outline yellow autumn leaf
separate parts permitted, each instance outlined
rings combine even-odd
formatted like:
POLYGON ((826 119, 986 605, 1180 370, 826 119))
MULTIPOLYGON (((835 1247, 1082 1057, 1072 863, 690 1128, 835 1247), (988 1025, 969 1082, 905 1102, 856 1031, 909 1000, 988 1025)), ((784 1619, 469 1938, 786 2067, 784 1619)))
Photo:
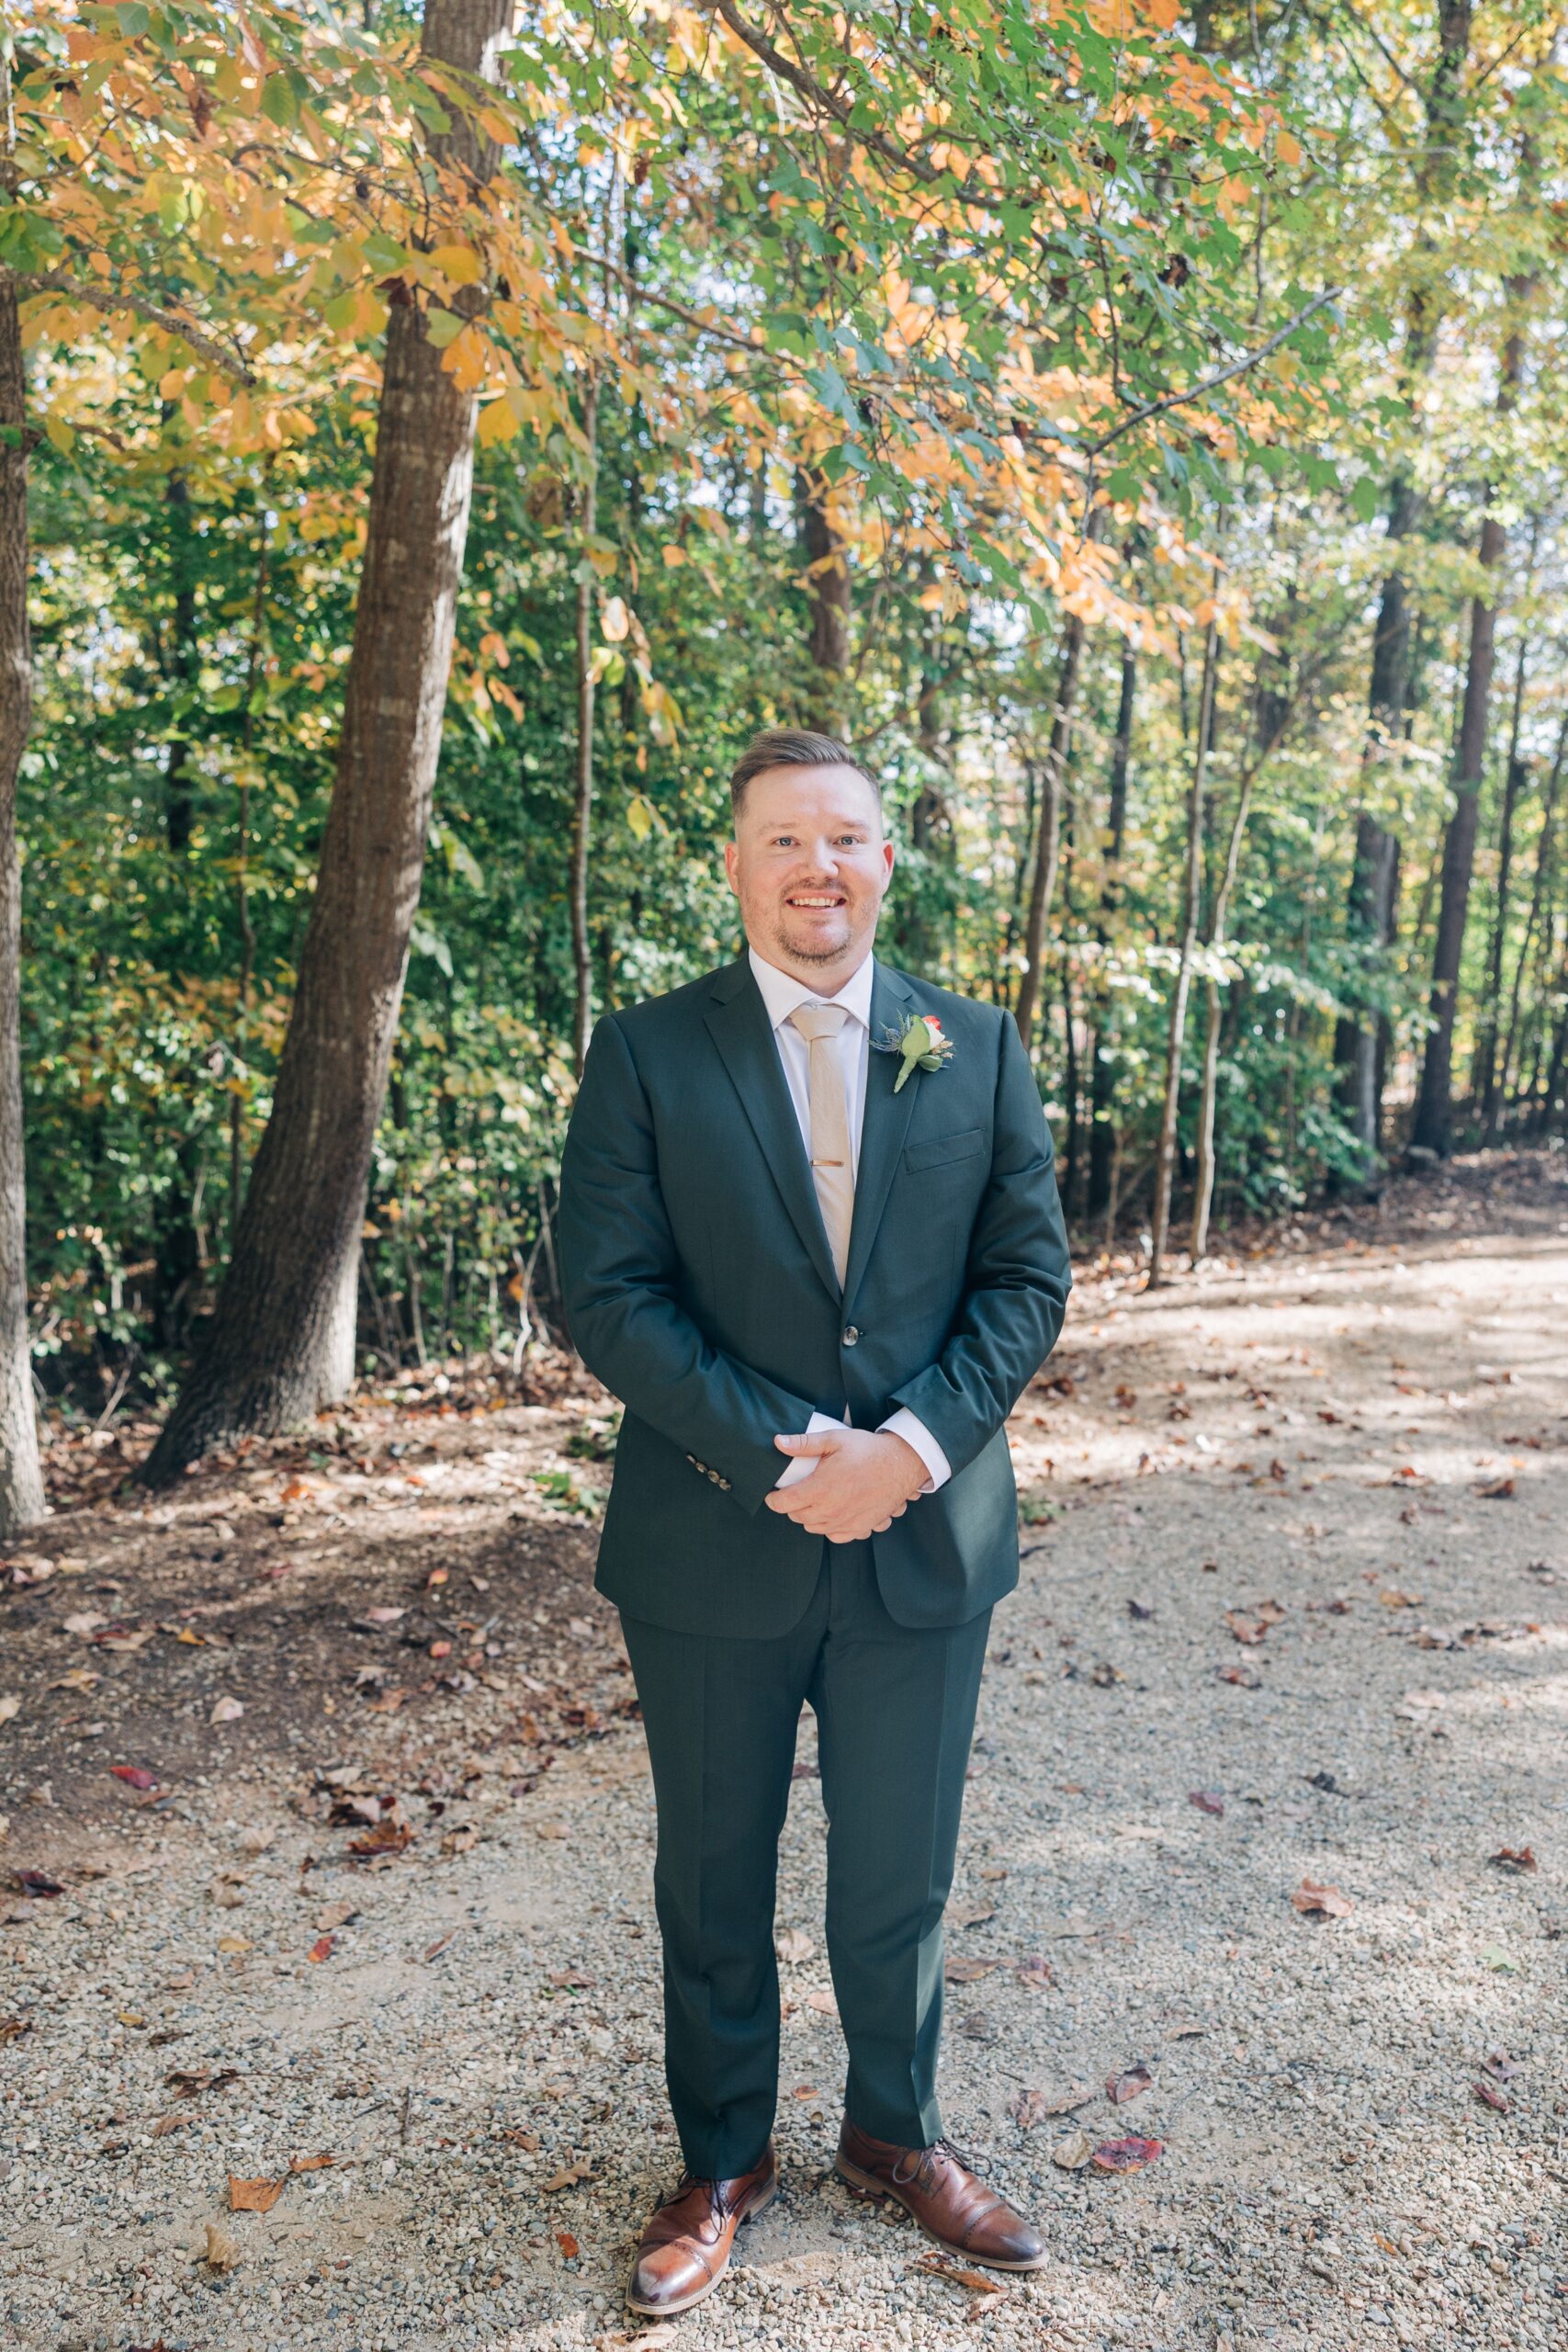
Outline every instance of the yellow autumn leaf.
POLYGON ((465 285, 478 283, 483 275, 481 261, 470 247, 456 244, 445 244, 433 248, 428 260, 456 284, 465 285))
POLYGON ((684 549, 675 543, 665 543, 661 549, 661 557, 666 568, 672 570, 686 564, 687 559, 684 549))
POLYGON ((630 628, 630 616, 624 600, 617 596, 608 599, 602 616, 602 629, 604 639, 612 644, 621 642, 627 637, 630 628))

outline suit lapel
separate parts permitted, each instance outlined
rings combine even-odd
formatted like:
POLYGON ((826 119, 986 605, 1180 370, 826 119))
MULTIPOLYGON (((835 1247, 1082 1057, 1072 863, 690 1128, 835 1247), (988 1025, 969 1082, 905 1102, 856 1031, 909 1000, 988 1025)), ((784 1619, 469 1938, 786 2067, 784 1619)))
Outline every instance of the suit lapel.
POLYGON ((900 1065, 897 1056, 876 1050, 887 1030, 899 1031, 908 1009, 908 990, 904 981, 877 963, 874 967, 870 1014, 872 1047, 868 1057, 866 1093, 844 1294, 846 1309, 853 1301, 874 1242, 921 1083, 922 1072, 913 1071, 900 1092, 893 1091, 900 1065))
POLYGON ((790 1218, 818 1272, 836 1302, 840 1293, 798 1122, 762 999, 744 959, 716 975, 705 1017, 790 1218))

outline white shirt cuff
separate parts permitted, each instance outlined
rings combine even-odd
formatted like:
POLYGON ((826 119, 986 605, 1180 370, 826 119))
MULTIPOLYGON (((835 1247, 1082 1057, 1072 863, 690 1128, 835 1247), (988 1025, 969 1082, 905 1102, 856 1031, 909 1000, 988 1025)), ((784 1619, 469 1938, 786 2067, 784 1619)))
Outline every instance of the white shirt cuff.
MULTIPOLYGON (((813 1473, 820 1457, 813 1455, 795 1457, 788 1461, 775 1483, 775 1491, 798 1482, 813 1473)), ((810 1435, 841 1426, 831 1418, 818 1411, 813 1411, 805 1434, 810 1435)))
POLYGON ((950 1462, 943 1450, 926 1427, 908 1408, 901 1408, 879 1427, 879 1432, 891 1433, 903 1439, 919 1455, 928 1470, 928 1483, 919 1490, 923 1494, 932 1493, 948 1482, 952 1475, 950 1462))
MULTIPOLYGON (((900 1408, 879 1427, 878 1433, 889 1433, 902 1438, 913 1449, 927 1468, 928 1479, 919 1493, 932 1493, 948 1482, 952 1475, 948 1456, 923 1423, 907 1408, 900 1408)), ((820 1456, 792 1457, 775 1483, 775 1490, 798 1483, 816 1470, 820 1456)), ((805 1434, 812 1434, 841 1426, 819 1411, 813 1411, 805 1434)))

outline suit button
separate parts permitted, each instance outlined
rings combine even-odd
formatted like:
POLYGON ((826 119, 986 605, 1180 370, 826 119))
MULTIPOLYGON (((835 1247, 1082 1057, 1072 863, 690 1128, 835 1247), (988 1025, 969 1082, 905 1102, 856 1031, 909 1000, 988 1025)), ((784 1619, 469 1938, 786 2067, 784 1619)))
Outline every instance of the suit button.
POLYGON ((716 1470, 709 1469, 706 1474, 712 1482, 718 1484, 723 1484, 720 1476, 716 1470))
POLYGON ((731 1482, 721 1476, 717 1482, 721 1489, 728 1492, 731 1490, 731 1482))
POLYGON ((851 1325, 845 1329, 842 1334, 842 1344, 848 1347, 853 1347, 858 1341, 862 1334, 857 1327, 851 1325))

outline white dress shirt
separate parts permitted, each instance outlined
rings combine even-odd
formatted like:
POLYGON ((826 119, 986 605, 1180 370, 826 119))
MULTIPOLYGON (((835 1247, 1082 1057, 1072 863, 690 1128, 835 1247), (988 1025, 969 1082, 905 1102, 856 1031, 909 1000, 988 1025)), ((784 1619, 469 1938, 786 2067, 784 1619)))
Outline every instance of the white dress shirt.
MULTIPOLYGON (((851 1176, 857 1178, 870 1050, 870 1011, 874 961, 870 954, 839 991, 828 996, 765 961, 750 947, 748 958, 767 1012, 807 1155, 810 1150, 809 1050, 807 1039, 791 1024, 790 1016, 802 1004, 840 1005, 848 1015, 834 1043, 843 1078, 848 1127, 853 1161, 851 1176)), ((920 1491, 930 1494, 952 1476, 949 1458, 925 1425, 907 1408, 900 1408, 879 1427, 881 1431, 903 1437, 926 1466, 929 1479, 920 1491)), ((795 1483, 815 1471, 818 1456, 792 1458, 775 1484, 780 1487, 795 1483)), ((831 1418, 814 1411, 807 1434, 836 1427, 831 1418)))

